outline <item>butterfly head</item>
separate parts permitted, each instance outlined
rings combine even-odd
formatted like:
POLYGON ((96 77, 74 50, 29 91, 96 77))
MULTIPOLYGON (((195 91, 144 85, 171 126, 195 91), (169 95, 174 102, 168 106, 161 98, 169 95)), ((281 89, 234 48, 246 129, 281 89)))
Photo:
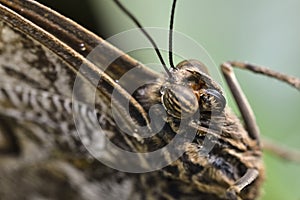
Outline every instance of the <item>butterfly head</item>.
POLYGON ((162 93, 161 99, 162 103, 166 110, 168 114, 174 117, 184 119, 193 116, 197 111, 201 114, 216 113, 221 113, 224 109, 226 104, 226 100, 223 95, 222 91, 219 85, 214 81, 211 78, 208 74, 208 70, 204 64, 196 60, 186 60, 181 62, 177 65, 176 69, 171 71, 172 76, 168 78, 167 84, 162 86, 161 94, 162 93))

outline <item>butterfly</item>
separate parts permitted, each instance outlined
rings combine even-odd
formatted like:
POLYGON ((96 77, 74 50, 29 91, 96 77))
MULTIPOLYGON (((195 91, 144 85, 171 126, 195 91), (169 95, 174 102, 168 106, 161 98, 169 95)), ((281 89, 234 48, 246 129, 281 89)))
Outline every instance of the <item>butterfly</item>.
POLYGON ((117 199, 121 197, 125 199, 167 198, 214 199, 237 198, 252 199, 257 195, 262 176, 256 176, 263 171, 260 156, 260 147, 255 144, 243 129, 237 118, 228 111, 224 112, 225 100, 219 87, 207 74, 194 68, 197 64, 192 61, 182 64, 182 71, 186 76, 172 74, 169 78, 163 78, 101 39, 68 19, 33 1, 1 1, 2 36, 1 73, 4 78, 1 84, 1 133, 4 142, 1 151, 10 156, 7 163, 3 165, 1 186, 7 188, 3 194, 3 198, 22 198, 24 194, 29 194, 28 198, 50 197, 55 198, 90 199, 96 198, 105 199, 117 199), (194 91, 186 90, 182 97, 177 94, 183 91, 182 85, 174 86, 172 78, 176 77, 197 90, 197 102, 201 101, 201 121, 197 120, 199 116, 189 110, 191 106, 184 107, 185 101, 190 98, 189 102, 195 101, 195 97, 190 95, 194 91), (185 136, 179 139, 184 145, 176 143, 177 148, 189 152, 166 167, 163 162, 171 163, 174 159, 169 150, 161 151, 157 155, 159 159, 153 159, 152 154, 145 154, 168 145, 171 140, 181 135, 185 136), (132 95, 128 93, 128 83, 119 80, 133 68, 139 69, 135 73, 134 82, 152 82, 144 87, 140 88, 132 95), (215 150, 202 160, 198 156, 207 134, 213 142, 215 150), (248 161, 257 168, 253 171, 241 158, 249 153, 253 161, 248 161), (228 128, 221 137, 216 133, 220 122, 228 128), (154 108, 154 118, 149 117, 148 112, 154 102, 163 106, 154 108), (150 134, 157 129, 159 134, 144 139, 143 134, 150 134), (116 144, 126 150, 135 152, 122 154, 115 145, 116 144), (254 149, 240 155, 235 150, 244 152, 252 144, 254 149), (226 115, 222 117, 211 115, 212 110, 226 115), (182 121, 188 121, 183 130, 180 125, 182 121), (195 133, 195 138, 190 138, 186 133, 195 133), (131 172, 152 172, 139 174, 124 173, 131 172), (202 84, 202 88, 196 88, 199 80, 202 84), (153 171, 159 167, 164 167, 163 170, 153 171), (178 120, 182 114, 186 120, 178 120), (216 177, 209 177, 210 173, 216 174, 216 177), (243 190, 251 182, 252 186, 243 190), (17 183, 25 187, 15 187, 17 183), (137 151, 144 154, 132 154, 137 151), (218 184, 210 183, 214 179, 218 184), (149 188, 152 184, 158 187, 149 188), (165 120, 167 124, 159 124, 165 120), (48 188, 40 187, 47 184, 48 188), (125 172, 120 172, 118 166, 125 172), (15 178, 20 178, 16 184, 15 178), (220 153, 227 154, 219 157, 220 153), (228 190, 230 183, 233 187, 228 190), (241 184, 235 182, 240 179, 241 184), (231 132, 233 128, 237 133, 231 132))

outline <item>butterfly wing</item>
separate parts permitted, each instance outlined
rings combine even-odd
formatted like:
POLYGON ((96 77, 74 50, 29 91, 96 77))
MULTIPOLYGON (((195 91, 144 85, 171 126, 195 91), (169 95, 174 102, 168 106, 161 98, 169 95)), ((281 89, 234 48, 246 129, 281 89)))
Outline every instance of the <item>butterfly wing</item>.
POLYGON ((131 60, 120 51, 108 46, 93 35, 77 25, 54 12, 34 2, 28 1, 1 1, 0 7, 2 20, 0 40, 1 44, 0 69, 1 78, 0 85, 0 129, 1 175, 0 188, 6 188, 1 191, 1 199, 24 198, 24 194, 29 194, 28 199, 42 197, 84 199, 114 199, 121 196, 127 197, 132 194, 134 178, 125 174, 109 168, 94 160, 86 149, 87 145, 100 152, 102 148, 105 148, 104 135, 119 142, 123 148, 134 150, 133 146, 124 139, 124 134, 117 128, 111 115, 111 106, 115 106, 125 120, 123 123, 128 125, 128 129, 133 129, 137 120, 132 123, 127 123, 128 113, 123 112, 124 108, 118 103, 118 99, 111 103, 111 94, 114 89, 122 98, 128 100, 140 121, 147 122, 147 117, 142 108, 114 79, 126 72, 127 66, 132 67, 140 64, 135 61, 131 60), (121 57, 106 72, 114 74, 113 69, 119 69, 114 77, 108 76, 101 68, 107 61, 97 60, 98 66, 84 58, 85 54, 95 45, 100 43, 105 47, 100 52, 100 58, 107 58, 106 53, 110 54, 114 53, 121 57), (33 19, 40 19, 35 15, 31 18, 27 11, 32 14, 43 13, 41 24, 37 24, 33 19), (90 99, 85 96, 89 93, 95 93, 94 107, 90 106, 90 99), (74 85, 76 80, 82 83, 74 96, 74 85), (76 45, 84 43, 86 47, 85 51, 78 50, 76 45), (60 27, 64 25, 67 29, 57 29, 62 32, 56 33, 52 26, 60 27), (52 25, 43 27, 44 23, 52 25), (121 66, 118 62, 127 63, 121 66), (54 21, 62 23, 55 25, 54 21), (15 12, 19 9, 21 13, 15 12))

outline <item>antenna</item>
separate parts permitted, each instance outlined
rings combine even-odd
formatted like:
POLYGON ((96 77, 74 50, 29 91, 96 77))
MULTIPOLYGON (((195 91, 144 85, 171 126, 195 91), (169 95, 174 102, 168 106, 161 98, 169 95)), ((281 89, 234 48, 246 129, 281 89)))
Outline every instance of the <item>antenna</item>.
POLYGON ((173 27, 174 23, 175 9, 177 0, 174 0, 172 6, 170 19, 169 30, 169 61, 171 68, 176 69, 175 65, 174 67, 173 58, 173 51, 172 53, 173 49, 173 27))
POLYGON ((114 0, 114 1, 119 8, 135 23, 138 28, 140 28, 140 29, 150 42, 154 48, 155 51, 160 61, 163 66, 164 69, 170 78, 172 76, 167 67, 159 50, 158 47, 153 39, 148 33, 137 19, 132 13, 121 4, 119 0, 114 0))

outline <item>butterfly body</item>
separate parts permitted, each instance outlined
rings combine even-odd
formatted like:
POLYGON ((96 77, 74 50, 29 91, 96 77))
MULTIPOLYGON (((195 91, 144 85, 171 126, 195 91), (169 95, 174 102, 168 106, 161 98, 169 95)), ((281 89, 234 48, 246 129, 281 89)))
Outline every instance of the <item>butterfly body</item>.
MULTIPOLYGON (((0 88, 0 175, 1 199, 31 199, 35 198, 66 199, 162 199, 254 200, 258 198, 264 177, 264 168, 262 160, 262 149, 258 135, 252 133, 247 123, 245 127, 227 105, 221 88, 209 75, 202 63, 194 60, 184 61, 166 75, 160 75, 148 69, 143 65, 70 20, 33 1, 1 0, 0 8, 3 13, 0 29, 0 73, 1 77, 0 88), (148 159, 147 155, 169 145, 178 135, 180 139, 174 141, 175 148, 161 151, 161 160, 148 159), (114 145, 128 152, 142 155, 136 160, 124 156, 114 149, 114 145), (123 75, 135 68, 139 68, 138 73, 126 82, 119 81, 123 75), (152 82, 136 89, 131 96, 129 86, 133 83, 142 83, 146 80, 152 82), (100 47, 96 58, 90 57, 85 58, 96 46, 100 47), (132 173, 137 165, 142 173, 132 173), (130 166, 125 170, 117 170, 119 166, 130 166), (182 152, 178 157, 174 156, 177 151, 182 152), (112 168, 110 164, 116 164, 116 169, 112 168), (124 98, 128 104, 121 104, 124 98), (113 96, 115 91, 120 98, 113 96), (114 116, 115 110, 119 118, 114 116)), ((222 65, 224 72, 228 69, 226 63, 222 65)))
MULTIPOLYGON (((85 150, 76 134, 76 128, 74 124, 72 109, 75 104, 81 109, 87 110, 91 109, 83 103, 71 101, 74 72, 68 68, 65 63, 51 55, 44 47, 36 43, 26 36, 14 31, 3 23, 2 30, 2 43, 6 48, 2 48, 2 58, 7 61, 2 66, 2 76, 6 86, 2 84, 2 113, 9 129, 14 134, 12 138, 18 142, 7 141, 7 144, 15 144, 6 149, 24 156, 19 162, 28 159, 33 159, 32 155, 39 155, 42 160, 50 158, 61 162, 60 167, 50 167, 54 163, 50 162, 35 164, 36 168, 30 172, 34 174, 44 170, 52 174, 51 169, 61 171, 64 166, 81 171, 82 176, 87 178, 90 169, 84 160, 85 150), (30 154, 22 155, 29 148, 25 141, 31 142, 31 137, 36 138, 35 147, 30 154), (14 39, 6 40, 5 32, 9 32, 14 39), (23 59, 8 56, 13 52, 23 59), (16 115, 9 116, 12 110, 18 111, 16 115), (27 135, 27 139, 21 139, 23 134, 27 135)), ((244 173, 246 168, 251 164, 241 160, 243 154, 232 155, 230 145, 241 151, 245 151, 253 159, 260 159, 260 155, 251 155, 246 143, 249 139, 242 134, 236 135, 237 132, 245 132, 240 124, 236 124, 232 114, 225 114, 225 122, 231 119, 226 126, 228 130, 223 131, 227 138, 219 134, 215 148, 221 149, 204 157, 200 155, 200 147, 206 134, 205 129, 197 132, 197 136, 193 143, 185 143, 179 148, 184 148, 186 152, 183 156, 172 164, 157 172, 151 172, 146 174, 134 175, 109 170, 104 166, 98 163, 99 170, 109 171, 114 178, 116 173, 120 175, 124 183, 123 187, 132 187, 131 193, 140 198, 171 198, 175 199, 184 198, 197 199, 207 197, 224 199, 229 186, 244 173), (156 182, 159 186, 149 190, 149 184, 156 182), (211 194, 207 194, 207 188, 211 188, 211 194), (242 172, 237 168, 242 165, 242 172), (207 179, 208 183, 202 181, 207 179), (171 190, 169 184, 173 186, 171 190)), ((161 132, 159 136, 155 136, 155 142, 140 143, 137 139, 134 143, 136 149, 153 150, 168 143, 178 130, 178 121, 171 113, 164 119, 169 126, 161 132), (158 141, 164 141, 161 145, 158 141)), ((172 80, 162 77, 157 77, 157 84, 144 88, 144 95, 135 97, 144 107, 146 111, 154 104, 159 104, 163 106, 162 97, 162 87, 172 80)), ((103 111, 101 128, 105 123, 108 128, 107 132, 113 141, 122 142, 117 129, 111 129, 113 121, 104 111, 108 109, 100 101, 97 108, 103 111)), ((221 92, 216 83, 210 81, 206 74, 199 79, 191 78, 192 82, 178 78, 182 87, 189 87, 191 92, 186 95, 194 95, 195 83, 204 78, 203 82, 210 85, 205 88, 213 88, 221 92)), ((89 112, 94 114, 92 110, 88 112, 78 112, 79 117, 86 118, 89 112)), ((91 132, 96 129, 96 125, 89 129, 84 128, 88 133, 89 137, 93 138, 91 132)), ((101 115, 94 115, 99 118, 95 121, 91 117, 90 124, 95 124, 100 121, 101 115)), ((12 177, 16 176, 17 171, 6 171, 12 177)), ((257 193, 256 189, 249 192, 250 196, 257 193)), ((94 177, 93 179, 100 184, 106 184, 94 177)), ((37 191, 41 189, 28 186, 28 190, 32 189, 37 191)), ((124 141, 125 148, 133 148, 124 141)), ((108 184, 118 184, 111 180, 108 184)), ((221 113, 228 113, 227 108, 221 113)), ((26 173, 23 179, 26 183, 26 173)), ((198 126, 190 128, 196 130, 198 126)), ((197 102, 201 102, 198 96, 197 102)), ((32 180, 39 182, 43 180, 32 180)), ((59 179, 54 179, 54 183, 59 179)), ((28 166, 33 165, 29 162, 28 166)))

